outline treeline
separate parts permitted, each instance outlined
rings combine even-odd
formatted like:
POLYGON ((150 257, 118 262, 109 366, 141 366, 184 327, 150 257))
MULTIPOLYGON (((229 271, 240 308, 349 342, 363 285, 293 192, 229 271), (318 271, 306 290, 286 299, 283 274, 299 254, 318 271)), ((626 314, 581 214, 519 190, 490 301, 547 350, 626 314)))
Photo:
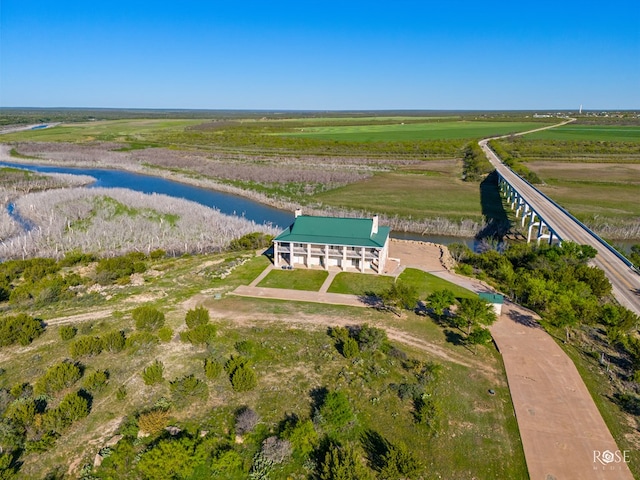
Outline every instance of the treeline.
POLYGON ((479 181, 487 174, 494 170, 493 167, 480 147, 477 142, 471 142, 465 146, 463 153, 463 179, 466 181, 479 181))
POLYGON ((508 166, 516 173, 532 184, 538 184, 542 183, 541 179, 535 173, 530 170, 520 161, 519 154, 516 152, 512 152, 503 147, 503 144, 498 140, 492 140, 488 143, 491 148, 502 161, 506 165, 508 166))
POLYGON ((492 148, 497 148, 506 155, 515 159, 556 158, 568 158, 575 157, 578 162, 590 161, 584 157, 596 156, 593 161, 607 161, 606 157, 611 156, 615 157, 610 161, 623 162, 630 161, 623 156, 630 156, 637 158, 640 154, 640 143, 628 141, 623 142, 617 141, 575 140, 553 140, 531 139, 513 136, 491 141, 492 148))
POLYGON ((612 286, 602 270, 588 265, 589 260, 595 257, 597 251, 590 246, 564 242, 559 246, 531 246, 527 244, 511 244, 502 255, 492 249, 483 253, 473 253, 466 246, 459 244, 449 246, 453 257, 460 262, 459 268, 462 273, 475 275, 479 278, 489 280, 516 302, 530 308, 540 314, 544 322, 552 327, 564 329, 566 340, 570 341, 572 331, 583 331, 593 337, 593 344, 608 343, 610 349, 626 359, 616 363, 620 368, 620 379, 622 383, 640 381, 640 341, 637 336, 640 318, 629 310, 619 305, 612 296, 612 286))

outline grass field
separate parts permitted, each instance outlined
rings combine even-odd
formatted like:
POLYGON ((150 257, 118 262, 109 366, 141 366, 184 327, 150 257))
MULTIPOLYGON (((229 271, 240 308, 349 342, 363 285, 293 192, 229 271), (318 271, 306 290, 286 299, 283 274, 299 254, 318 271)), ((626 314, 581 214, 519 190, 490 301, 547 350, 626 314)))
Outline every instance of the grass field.
POLYGON ((275 270, 271 271, 258 285, 258 287, 277 288, 313 291, 318 291, 328 276, 328 272, 323 270, 316 270, 297 269, 289 271, 275 270))
POLYGON ((497 122, 475 121, 440 121, 425 123, 407 123, 401 122, 379 125, 317 126, 302 128, 297 132, 279 134, 288 136, 348 142, 386 142, 432 140, 469 139, 520 132, 544 126, 545 124, 533 122, 497 122))
POLYGON ((533 133, 526 136, 526 139, 535 140, 574 140, 578 141, 587 140, 614 142, 640 142, 640 126, 597 125, 581 125, 569 124, 560 127, 533 133))
MULTIPOLYGON (((450 218, 461 219, 466 218, 481 221, 480 189, 477 183, 463 182, 460 178, 460 168, 454 160, 447 164, 448 168, 441 162, 434 166, 434 170, 421 173, 381 173, 363 181, 318 194, 311 198, 321 204, 344 208, 358 209, 364 206, 370 211, 391 215, 400 214, 404 217, 419 219, 427 217, 436 217, 445 215, 450 218)), ((429 168, 429 164, 425 164, 425 168, 429 168)))

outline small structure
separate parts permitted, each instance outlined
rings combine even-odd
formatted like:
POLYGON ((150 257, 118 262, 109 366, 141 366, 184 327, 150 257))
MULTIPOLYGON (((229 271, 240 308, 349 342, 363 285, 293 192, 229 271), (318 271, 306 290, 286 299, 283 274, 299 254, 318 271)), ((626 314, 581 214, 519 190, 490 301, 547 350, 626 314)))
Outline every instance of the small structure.
POLYGON ((479 298, 483 299, 488 303, 492 305, 497 317, 500 317, 502 308, 504 301, 503 295, 492 293, 479 293, 479 298))
POLYGON ((376 273, 383 272, 388 255, 390 227, 379 226, 377 215, 369 219, 312 216, 302 215, 300 210, 296 210, 294 222, 274 239, 274 263, 275 267, 302 265, 308 267, 319 267, 327 270, 331 267, 337 267, 343 270, 354 270, 362 272, 372 271, 376 273))

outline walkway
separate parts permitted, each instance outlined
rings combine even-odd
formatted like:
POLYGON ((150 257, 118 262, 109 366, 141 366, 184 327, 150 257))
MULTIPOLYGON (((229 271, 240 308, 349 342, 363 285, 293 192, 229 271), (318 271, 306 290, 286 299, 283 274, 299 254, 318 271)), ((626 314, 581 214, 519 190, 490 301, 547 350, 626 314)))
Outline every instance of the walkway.
MULTIPOLYGON (((603 464, 594 459, 594 452, 616 452, 618 448, 574 364, 550 336, 538 324, 535 314, 515 304, 506 303, 501 316, 490 330, 502 356, 522 441, 528 469, 531 480, 634 480, 627 464, 603 464)), ((479 281, 458 275, 446 269, 442 264, 447 262, 439 245, 418 242, 394 241, 390 244, 390 255, 400 259, 402 264, 423 270, 475 292, 490 291, 490 287, 479 281)), ((351 295, 239 286, 232 294, 264 298, 273 298, 356 306, 366 306, 358 297, 351 295)))

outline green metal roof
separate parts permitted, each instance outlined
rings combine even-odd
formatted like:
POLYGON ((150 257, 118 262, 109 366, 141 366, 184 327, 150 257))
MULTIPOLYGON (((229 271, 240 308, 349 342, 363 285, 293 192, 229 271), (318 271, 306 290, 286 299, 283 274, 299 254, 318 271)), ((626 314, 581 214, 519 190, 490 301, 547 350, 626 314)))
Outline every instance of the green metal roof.
POLYGON ((390 227, 379 226, 377 233, 372 235, 371 231, 373 223, 373 219, 326 217, 301 215, 294 219, 294 223, 276 237, 275 241, 352 246, 377 247, 383 247, 389 235, 390 227))
POLYGON ((503 295, 490 293, 479 293, 479 297, 484 300, 490 303, 495 304, 503 304, 504 300, 504 299, 503 295))

